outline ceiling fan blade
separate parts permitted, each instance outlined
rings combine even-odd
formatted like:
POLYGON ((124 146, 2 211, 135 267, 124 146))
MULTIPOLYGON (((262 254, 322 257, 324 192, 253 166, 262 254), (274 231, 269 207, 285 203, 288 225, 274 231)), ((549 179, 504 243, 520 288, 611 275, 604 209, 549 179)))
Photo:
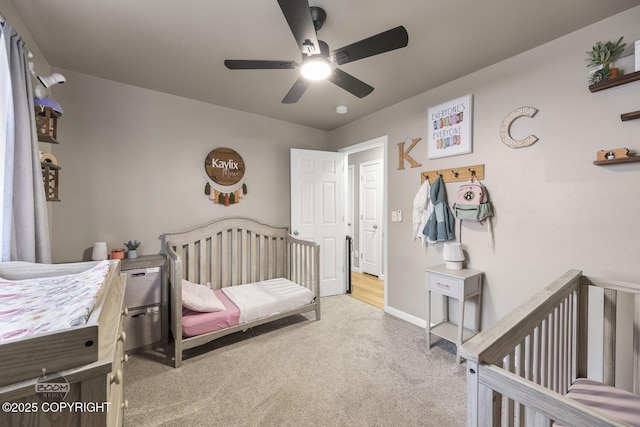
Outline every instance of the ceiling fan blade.
POLYGON ((315 29, 311 15, 309 4, 307 0, 278 0, 278 2, 296 41, 300 47, 302 53, 309 55, 319 54, 320 50, 315 29))
POLYGON ((406 30, 402 25, 354 43, 335 50, 332 53, 335 62, 340 65, 386 52, 405 47, 408 45, 408 34, 406 30))
POLYGON ((310 85, 311 81, 300 77, 294 84, 282 101, 282 103, 286 104, 290 104, 295 103, 299 100, 306 90, 310 85))
POLYGON ((349 74, 336 68, 328 79, 331 82, 345 90, 360 98, 362 98, 370 94, 374 89, 374 88, 349 74))
POLYGON ((224 62, 225 66, 229 69, 235 70, 260 69, 294 69, 296 64, 294 61, 261 60, 225 60, 224 62))

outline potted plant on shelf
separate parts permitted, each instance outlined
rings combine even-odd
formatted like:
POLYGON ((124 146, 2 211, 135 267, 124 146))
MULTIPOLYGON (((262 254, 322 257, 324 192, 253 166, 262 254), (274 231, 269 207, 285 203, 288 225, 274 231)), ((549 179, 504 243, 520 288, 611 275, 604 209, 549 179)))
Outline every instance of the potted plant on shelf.
POLYGON ((617 77, 619 70, 615 67, 611 67, 611 63, 618 59, 623 52, 627 44, 622 42, 623 38, 622 36, 615 43, 611 41, 604 43, 599 41, 594 45, 590 51, 586 51, 587 57, 587 67, 597 67, 592 73, 589 82, 591 84, 597 83, 604 80, 617 77))
POLYGON ((131 259, 136 258, 137 258, 137 249, 140 245, 142 243, 136 240, 133 241, 133 243, 130 239, 128 242, 124 243, 128 250, 127 254, 127 258, 131 259))

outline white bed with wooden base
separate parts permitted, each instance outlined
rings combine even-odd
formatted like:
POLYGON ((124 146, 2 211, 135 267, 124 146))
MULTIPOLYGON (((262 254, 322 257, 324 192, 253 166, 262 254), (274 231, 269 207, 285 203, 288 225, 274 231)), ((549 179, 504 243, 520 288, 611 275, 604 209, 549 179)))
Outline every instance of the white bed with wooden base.
POLYGON ((122 363, 127 359, 124 355, 123 309, 125 278, 120 273, 120 265, 117 261, 65 264, 37 264, 22 262, 0 263, 0 339, 0 366, 0 401, 4 403, 0 415, 0 426, 121 426, 124 406, 122 363), (66 396, 48 396, 35 386, 50 382, 66 382, 68 386, 66 396), (91 302, 83 305, 83 316, 68 307, 82 302, 87 288, 95 286, 99 289, 90 296, 91 302), (75 326, 66 327, 60 322, 66 311, 75 326), (101 278, 91 275, 93 282, 86 281, 88 273, 92 274, 100 269, 101 278), (73 294, 76 302, 69 302, 68 295, 73 294), (65 291, 72 288, 81 292, 75 293, 65 291))
POLYGON ((461 346, 460 353, 467 361, 467 425, 484 427, 503 426, 574 426, 578 427, 611 426, 640 426, 640 284, 584 276, 580 271, 570 270, 521 306, 461 346), (595 348, 602 346, 602 363, 598 363, 599 357, 588 358, 588 337, 597 341, 595 348), (616 350, 624 340, 633 357, 616 357, 616 350), (616 386, 616 371, 619 378, 632 378, 625 391, 616 386), (625 330, 615 326, 633 324, 632 333, 615 339, 625 330), (621 310, 619 302, 630 298, 632 303, 621 310), (587 379, 588 371, 599 377, 597 381, 587 379), (602 327, 602 340, 599 332, 602 327))
POLYGON ((174 367, 181 366, 185 350, 197 347, 223 336, 292 315, 314 311, 316 320, 320 320, 319 267, 319 247, 316 243, 295 238, 288 233, 286 227, 274 227, 246 218, 225 218, 181 232, 163 234, 169 265, 171 329, 174 340, 174 367), (224 305, 219 311, 202 313, 183 308, 183 282, 185 286, 201 288, 203 284, 210 288, 224 305))

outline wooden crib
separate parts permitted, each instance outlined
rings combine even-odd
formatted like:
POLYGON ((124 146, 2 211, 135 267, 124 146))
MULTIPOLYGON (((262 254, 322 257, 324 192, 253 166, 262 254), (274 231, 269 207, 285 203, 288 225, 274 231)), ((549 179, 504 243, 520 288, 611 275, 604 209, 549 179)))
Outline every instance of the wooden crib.
POLYGON ((183 351, 200 346, 223 336, 296 314, 314 311, 316 319, 320 320, 319 259, 319 246, 314 242, 298 239, 289 234, 286 227, 275 227, 246 218, 223 218, 182 232, 166 233, 164 237, 170 268, 171 331, 174 339, 174 367, 182 366, 183 351), (285 278, 312 291, 315 297, 312 302, 299 308, 265 318, 192 337, 182 337, 182 295, 181 280, 184 279, 216 289, 266 280, 275 278, 285 278))
POLYGON ((620 412, 596 410, 570 397, 573 392, 569 392, 576 379, 587 377, 589 330, 594 324, 594 302, 598 297, 604 302, 602 325, 603 335, 602 384, 598 383, 598 400, 604 395, 627 393, 635 420, 640 414, 640 320, 640 284, 636 284, 585 276, 580 271, 570 270, 521 306, 463 345, 459 352, 467 361, 467 426, 549 426, 554 425, 577 426, 633 426, 620 420, 620 412), (619 367, 628 375, 633 375, 632 390, 634 394, 615 388, 616 368, 616 321, 620 321, 617 302, 623 298, 633 298, 633 320, 633 355, 632 366, 619 367))

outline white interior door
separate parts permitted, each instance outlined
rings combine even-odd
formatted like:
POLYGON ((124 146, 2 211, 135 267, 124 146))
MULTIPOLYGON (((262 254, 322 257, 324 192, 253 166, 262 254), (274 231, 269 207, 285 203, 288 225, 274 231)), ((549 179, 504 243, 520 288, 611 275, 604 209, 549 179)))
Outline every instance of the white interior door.
POLYGON ((376 276, 380 276, 382 222, 381 217, 382 195, 381 172, 381 164, 379 161, 360 163, 360 265, 363 272, 376 276))
POLYGON ((345 270, 345 242, 343 210, 344 172, 344 154, 340 153, 309 150, 291 149, 291 229, 293 234, 300 238, 313 241, 320 245, 320 296, 341 294, 346 292, 345 270))

